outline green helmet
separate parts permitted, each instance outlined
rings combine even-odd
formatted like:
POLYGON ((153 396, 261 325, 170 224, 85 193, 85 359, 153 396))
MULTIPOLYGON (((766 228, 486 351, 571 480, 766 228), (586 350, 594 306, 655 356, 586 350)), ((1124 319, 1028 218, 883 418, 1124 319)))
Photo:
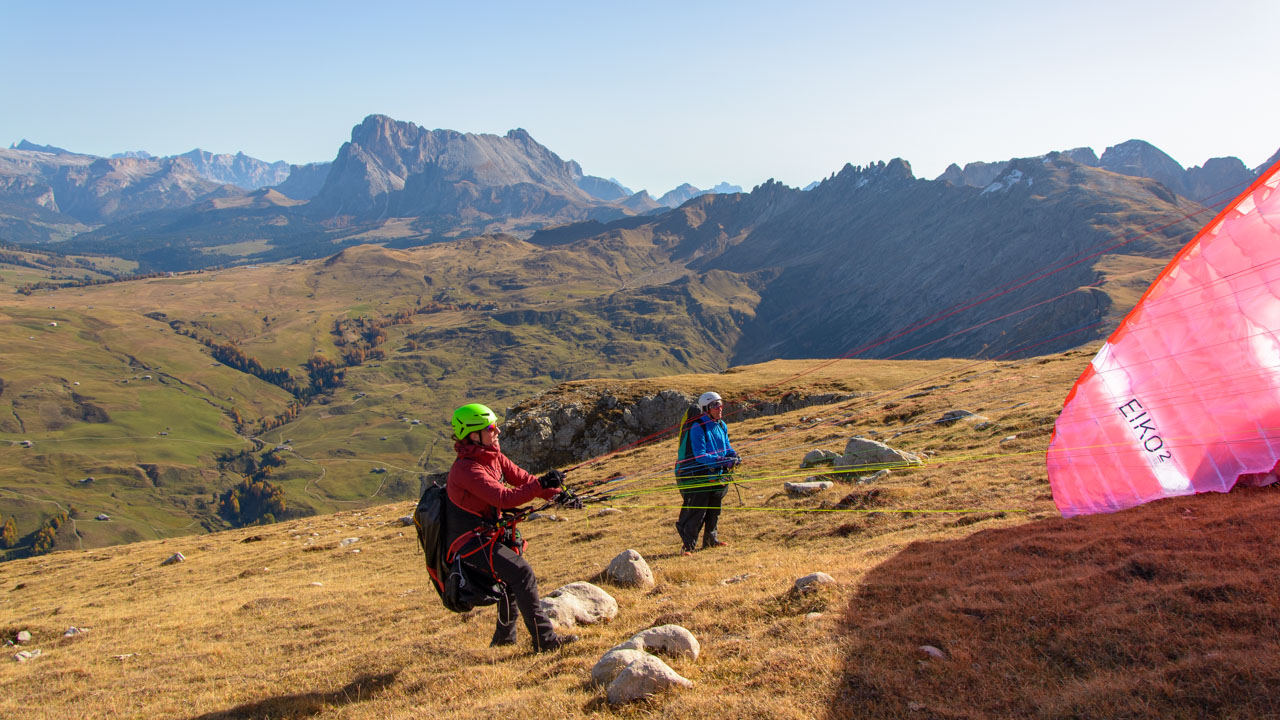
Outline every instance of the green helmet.
POLYGON ((470 433, 482 430, 489 426, 497 423, 497 417, 491 409, 484 405, 476 403, 472 403, 460 407, 455 410, 452 417, 452 422, 455 438, 459 440, 465 439, 470 433))

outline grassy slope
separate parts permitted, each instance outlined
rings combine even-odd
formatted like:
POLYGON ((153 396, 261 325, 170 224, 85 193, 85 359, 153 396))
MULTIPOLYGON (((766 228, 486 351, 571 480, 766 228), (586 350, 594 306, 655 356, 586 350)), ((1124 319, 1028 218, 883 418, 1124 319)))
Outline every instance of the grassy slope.
MULTIPOLYGON (((738 495, 730 492, 721 528, 732 547, 681 558, 672 525, 678 503, 663 468, 675 452, 670 441, 621 453, 571 473, 571 484, 627 474, 633 494, 612 500, 622 516, 566 511, 567 522, 529 521, 523 526, 543 592, 578 579, 599 582, 619 600, 620 615, 609 624, 581 628, 582 642, 546 657, 530 655, 527 637, 516 648, 488 649, 493 609, 457 616, 442 609, 429 586, 412 530, 397 522, 413 505, 398 503, 250 529, 56 555, 0 564, 0 631, 31 630, 43 655, 31 663, 0 663, 0 713, 8 717, 230 717, 458 718, 497 715, 745 718, 1042 716, 1047 717, 1265 717, 1276 708, 1276 598, 1264 549, 1275 543, 1275 524, 1251 517, 1276 513, 1278 495, 1268 490, 1169 501, 1115 516, 1061 520, 1053 510, 1042 458, 1058 406, 1089 352, 1009 363, 845 361, 824 369, 822 382, 855 385, 872 394, 853 402, 735 423, 730 432, 746 459, 738 495), (643 628, 672 621, 691 629, 703 645, 700 659, 668 661, 697 686, 612 712, 588 682, 590 667, 605 650, 643 628), (815 498, 790 499, 780 483, 812 474, 797 467, 802 453, 817 446, 839 450, 850 435, 874 433, 900 448, 928 455, 927 465, 872 485, 846 484, 815 498), (614 555, 630 547, 645 555, 659 583, 650 591, 614 587, 596 577, 614 555), (832 574, 840 586, 803 600, 787 592, 794 579, 815 570, 832 574), (992 425, 932 423, 955 407, 983 413, 992 425), (942 648, 948 659, 932 661, 916 649, 926 643, 942 648), (160 568, 159 562, 176 551, 188 556, 184 564, 160 568), (72 625, 89 629, 81 638, 60 637, 72 625), (854 506, 842 513, 832 506, 846 495, 854 506), (1237 551, 1240 536, 1256 550, 1237 551)), ((715 377, 717 387, 739 397, 816 365, 797 361, 744 368, 715 377)))
POLYGON ((443 421, 460 398, 479 397, 499 408, 570 377, 630 377, 722 368, 733 335, 710 337, 690 316, 727 326, 729 313, 749 313, 755 298, 740 280, 720 273, 684 281, 670 288, 622 287, 622 280, 657 262, 642 253, 547 251, 512 239, 470 240, 404 252, 368 247, 352 248, 328 261, 219 271, 6 297, 0 308, 0 338, 8 350, 0 360, 0 475, 0 516, 16 515, 20 534, 32 532, 43 519, 73 504, 89 519, 104 512, 112 517, 111 525, 77 523, 87 546, 197 531, 214 520, 206 502, 238 479, 216 468, 215 454, 249 447, 230 419, 233 409, 251 423, 284 411, 290 397, 279 389, 214 362, 202 344, 174 332, 167 323, 176 320, 221 344, 234 342, 267 367, 285 367, 301 378, 301 365, 314 354, 340 357, 332 330, 336 318, 386 315, 433 301, 482 306, 413 316, 411 324, 386 327, 388 358, 348 369, 346 387, 306 409, 297 421, 263 435, 268 444, 291 442, 288 464, 272 478, 285 489, 290 508, 321 513, 416 496, 419 473, 448 467, 443 421), (157 488, 141 465, 172 467, 175 478, 157 488), (82 422, 84 402, 103 408, 110 422, 82 422), (28 438, 38 444, 31 450, 16 446, 28 438), (77 482, 88 475, 98 479, 91 487, 77 482))
MULTIPOLYGON (((508 238, 477 238, 403 251, 355 246, 325 261, 234 269, 4 298, 0 331, 12 349, 0 360, 0 376, 11 386, 0 394, 0 441, 40 440, 35 453, 0 444, 0 472, 9 479, 0 495, 0 515, 16 515, 22 535, 71 502, 93 517, 102 511, 121 519, 109 529, 79 527, 90 545, 198 531, 212 513, 198 504, 237 479, 216 469, 215 453, 246 446, 229 420, 232 408, 252 423, 281 412, 290 398, 274 387, 215 364, 201 345, 173 333, 165 324, 176 319, 220 343, 236 342, 248 355, 301 376, 300 366, 314 353, 339 357, 332 330, 334 319, 385 315, 434 301, 480 307, 413 316, 411 324, 386 327, 388 358, 348 369, 346 387, 306 409, 298 420, 263 436, 269 444, 293 441, 289 463, 274 479, 284 487, 291 507, 302 512, 331 512, 415 495, 419 474, 447 467, 448 443, 440 421, 461 399, 480 399, 502 410, 566 379, 594 377, 634 378, 720 370, 761 299, 745 277, 720 271, 694 275, 666 258, 665 240, 650 229, 615 231, 566 246, 540 248, 508 238), (122 483, 145 484, 139 464, 175 466, 181 482, 160 488, 118 487, 122 483), (106 410, 112 422, 73 428, 79 410, 71 391, 106 410), (139 395, 123 381, 155 369, 159 394, 139 395), (119 478, 91 491, 75 482, 88 474, 119 478), (44 413, 65 419, 56 429, 28 420, 44 413), (84 433, 102 437, 94 447, 66 444, 84 433), (46 344, 45 337, 64 338, 61 345, 46 344), (165 313, 161 322, 144 314, 165 313)), ((1096 264, 1117 320, 1161 265, 1139 256, 1106 256, 1096 264)))

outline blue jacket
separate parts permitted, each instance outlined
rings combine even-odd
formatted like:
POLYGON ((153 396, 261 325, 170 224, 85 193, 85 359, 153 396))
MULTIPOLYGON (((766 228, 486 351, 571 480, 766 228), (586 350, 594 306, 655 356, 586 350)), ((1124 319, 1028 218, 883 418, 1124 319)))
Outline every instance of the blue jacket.
POLYGON ((696 485, 716 482, 718 477, 734 467, 738 459, 738 454, 731 446, 728 436, 726 423, 714 420, 704 413, 691 423, 686 440, 680 444, 676 473, 678 485, 696 485))

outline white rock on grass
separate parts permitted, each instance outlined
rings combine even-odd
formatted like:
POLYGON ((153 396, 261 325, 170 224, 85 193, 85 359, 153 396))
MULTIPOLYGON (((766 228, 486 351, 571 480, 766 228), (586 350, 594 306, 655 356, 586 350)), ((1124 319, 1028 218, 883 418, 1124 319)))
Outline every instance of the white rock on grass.
POLYGON ((794 587, 797 592, 804 593, 815 591, 824 586, 836 584, 836 580, 831 576, 822 572, 815 572, 800 578, 795 581, 794 587))
POLYGON ((628 549, 616 556, 607 567, 605 573, 608 578, 621 585, 643 587, 652 587, 655 583, 652 571, 643 557, 633 549, 628 549))
POLYGON ((890 475, 892 471, 886 468, 879 471, 871 475, 858 478, 856 482, 859 484, 869 484, 886 478, 890 475))
POLYGON ((693 687, 693 682, 681 676, 660 659, 654 656, 645 654, 628 664, 607 687, 607 699, 612 704, 619 704, 647 698, 672 687, 693 687))
POLYGON ((540 604, 549 619, 555 624, 562 627, 571 627, 578 624, 592 624, 613 619, 618 614, 618 606, 615 599, 599 587, 587 582, 576 582, 564 586, 540 598, 540 604))
POLYGON ((407 515, 399 518, 399 522, 400 522, 402 526, 409 526, 414 524, 414 519, 412 515, 407 515))
POLYGON ((623 644, 612 649, 605 653, 592 668, 591 674, 592 681, 599 685, 607 685, 612 682, 625 667, 636 660, 647 655, 643 650, 626 646, 629 644, 623 644))
POLYGON ((595 515, 599 516, 618 515, 623 514, 623 511, 617 508, 609 507, 605 507, 598 510, 595 515))
POLYGON ((41 655, 42 651, 39 649, 29 651, 25 650, 17 652, 14 656, 15 661, 20 662, 25 662, 41 655))
POLYGON ((805 482, 784 482, 783 486, 785 491, 790 495, 798 497, 813 495, 829 489, 833 487, 834 483, 830 481, 807 481, 805 482))
POLYGON ((647 629, 633 636, 629 642, 647 651, 659 651, 674 657, 683 656, 696 660, 700 652, 700 643, 691 632, 682 626, 671 624, 647 629))
POLYGON ((350 537, 342 540, 339 544, 340 547, 345 547, 353 544, 360 541, 360 538, 356 537, 350 537))
POLYGON ((918 455, 897 450, 877 441, 857 436, 848 441, 843 455, 833 463, 835 468, 855 472, 871 472, 886 467, 902 467, 924 465, 923 461, 918 455))
POLYGON ((816 449, 808 452, 802 460, 801 469, 824 465, 830 465, 842 455, 833 451, 822 449, 816 449))
POLYGON ((31 641, 32 637, 29 631, 24 630, 20 631, 16 634, 16 642, 19 644, 25 644, 31 641))
POLYGON ((180 552, 175 553, 165 560, 161 562, 161 567, 183 562, 186 560, 185 556, 180 552))

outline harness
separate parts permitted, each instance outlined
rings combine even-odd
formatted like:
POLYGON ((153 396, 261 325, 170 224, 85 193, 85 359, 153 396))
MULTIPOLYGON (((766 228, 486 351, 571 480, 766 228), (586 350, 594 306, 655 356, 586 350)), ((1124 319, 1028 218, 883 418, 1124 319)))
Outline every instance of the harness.
POLYGON ((527 517, 529 510, 510 513, 504 513, 497 523, 485 523, 462 534, 446 549, 445 562, 451 565, 457 560, 466 560, 481 552, 486 560, 490 576, 497 578, 493 563, 493 555, 496 551, 499 543, 514 551, 518 555, 522 555, 528 543, 514 526, 527 517), (475 547, 463 552, 473 541, 477 541, 475 547))

